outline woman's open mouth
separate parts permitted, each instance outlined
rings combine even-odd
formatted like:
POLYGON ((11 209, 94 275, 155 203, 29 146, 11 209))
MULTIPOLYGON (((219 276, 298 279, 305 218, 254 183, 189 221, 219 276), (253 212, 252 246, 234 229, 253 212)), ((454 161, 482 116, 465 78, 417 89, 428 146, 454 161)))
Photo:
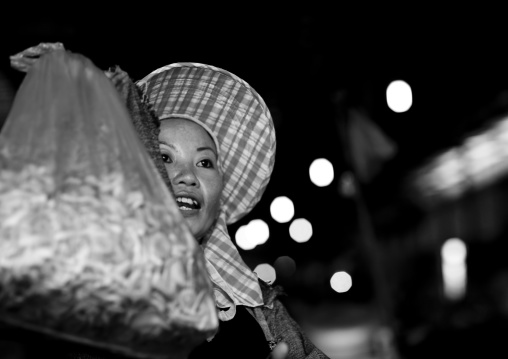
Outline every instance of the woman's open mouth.
POLYGON ((178 196, 176 199, 179 209, 183 212, 197 210, 199 210, 201 207, 198 201, 190 197, 178 196))

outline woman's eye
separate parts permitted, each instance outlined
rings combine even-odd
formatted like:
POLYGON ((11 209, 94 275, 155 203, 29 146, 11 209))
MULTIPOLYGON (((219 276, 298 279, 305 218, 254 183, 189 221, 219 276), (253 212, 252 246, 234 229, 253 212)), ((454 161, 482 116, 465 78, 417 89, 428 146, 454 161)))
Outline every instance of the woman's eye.
POLYGON ((202 161, 198 162, 198 166, 206 168, 214 168, 213 162, 210 160, 200 160, 202 161))
POLYGON ((167 163, 171 163, 172 161, 169 155, 165 154, 163 154, 161 155, 163 162, 167 163))

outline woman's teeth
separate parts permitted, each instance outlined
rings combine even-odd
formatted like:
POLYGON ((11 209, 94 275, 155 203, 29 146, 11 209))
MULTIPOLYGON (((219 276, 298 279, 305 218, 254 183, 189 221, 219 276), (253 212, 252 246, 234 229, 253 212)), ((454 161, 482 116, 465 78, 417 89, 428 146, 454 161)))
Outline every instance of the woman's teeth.
POLYGON ((176 199, 180 209, 183 210, 187 210, 198 209, 199 207, 199 205, 197 201, 193 199, 185 197, 177 197, 176 199))

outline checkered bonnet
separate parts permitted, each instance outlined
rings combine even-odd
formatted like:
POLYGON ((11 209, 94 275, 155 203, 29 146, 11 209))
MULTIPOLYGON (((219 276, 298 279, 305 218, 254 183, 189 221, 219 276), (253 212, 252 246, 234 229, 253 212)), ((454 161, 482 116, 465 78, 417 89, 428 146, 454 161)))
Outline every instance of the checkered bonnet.
POLYGON ((243 262, 227 231, 227 225, 234 223, 251 211, 259 201, 267 186, 274 166, 276 143, 273 123, 268 107, 258 93, 247 83, 235 75, 222 69, 208 65, 196 63, 175 63, 155 70, 137 83, 160 120, 175 118, 186 118, 203 126, 211 135, 219 152, 219 166, 224 178, 224 187, 221 199, 221 211, 214 227, 202 244, 207 262, 207 269, 214 285, 217 305, 221 308, 230 308, 219 315, 222 320, 231 319, 235 313, 235 304, 257 306, 264 304, 256 276, 243 262))

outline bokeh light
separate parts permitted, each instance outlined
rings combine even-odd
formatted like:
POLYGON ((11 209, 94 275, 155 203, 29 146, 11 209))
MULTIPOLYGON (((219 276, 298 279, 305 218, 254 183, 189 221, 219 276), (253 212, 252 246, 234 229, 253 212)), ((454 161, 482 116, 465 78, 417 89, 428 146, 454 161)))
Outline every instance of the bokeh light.
POLYGON ((270 207, 270 211, 272 218, 276 221, 280 223, 286 223, 290 221, 293 217, 295 211, 293 202, 288 197, 284 196, 280 196, 275 198, 272 202, 270 207))
POLYGON ((313 232, 312 226, 310 222, 306 219, 302 218, 294 219, 289 228, 290 237, 295 241, 299 243, 307 242, 312 236, 313 232))
POLYGON ((346 171, 341 174, 339 184, 339 191, 344 197, 348 198, 352 197, 356 195, 356 191, 355 180, 353 173, 349 171, 346 171))
POLYGON ((444 243, 441 249, 441 253, 443 262, 453 264, 460 264, 465 262, 467 251, 466 245, 461 239, 457 238, 450 238, 444 243))
POLYGON ((250 234, 254 239, 255 240, 257 245, 264 244, 268 239, 270 234, 268 225, 263 220, 259 219, 255 219, 251 221, 250 221, 247 227, 251 234, 250 234))
POLYGON ((314 160, 311 164, 309 168, 309 175, 312 183, 319 187, 324 187, 329 185, 333 181, 334 177, 334 169, 332 163, 328 160, 324 158, 319 158, 314 160))
POLYGON ((263 244, 268 240, 270 234, 268 225, 263 220, 259 219, 255 219, 250 221, 247 225, 240 226, 235 234, 235 239, 238 246, 239 247, 244 250, 251 250, 258 245, 263 244))
POLYGON ((461 299, 465 296, 467 284, 467 270, 466 261, 467 249, 465 244, 460 238, 450 238, 442 245, 441 250, 443 285, 444 294, 448 299, 455 300, 461 299))
POLYGON ((388 86, 386 90, 386 99, 388 107, 393 111, 397 113, 407 112, 411 107, 413 101, 412 96, 412 91, 410 85, 406 82, 402 80, 396 80, 391 82, 388 86))
POLYGON ((350 275, 346 272, 344 271, 340 271, 335 273, 334 273, 330 280, 330 284, 333 290, 339 293, 343 293, 348 291, 352 286, 352 279, 350 275))
POLYGON ((291 276, 295 273, 296 269, 296 264, 294 260, 290 257, 288 256, 281 256, 276 259, 274 263, 274 267, 278 276, 287 278, 291 276))
POLYGON ((247 225, 243 225, 238 228, 235 235, 235 239, 236 243, 241 249, 246 250, 251 250, 256 247, 257 243, 256 239, 251 236, 248 230, 247 225))
POLYGON ((256 266, 254 270, 258 277, 264 281, 270 284, 276 281, 276 272, 274 268, 270 265, 266 263, 264 263, 256 266))

